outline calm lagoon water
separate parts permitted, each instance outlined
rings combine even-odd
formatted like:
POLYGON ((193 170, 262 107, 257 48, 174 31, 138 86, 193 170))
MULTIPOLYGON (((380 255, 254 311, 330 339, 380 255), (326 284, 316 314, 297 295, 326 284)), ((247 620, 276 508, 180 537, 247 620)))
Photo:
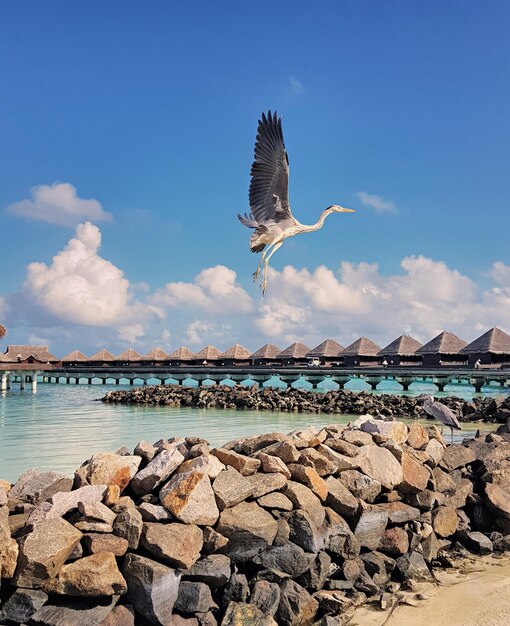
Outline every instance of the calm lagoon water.
MULTIPOLYGON (((0 395, 0 478, 13 481, 25 470, 32 467, 42 470, 52 469, 70 473, 94 453, 102 451, 113 451, 124 445, 132 448, 141 438, 152 442, 162 438, 193 435, 205 437, 213 445, 220 445, 230 439, 252 434, 273 431, 287 431, 310 424, 320 425, 347 422, 352 416, 202 409, 108 405, 95 401, 109 390, 123 388, 104 385, 68 385, 40 384, 35 395, 28 389, 20 392, 16 385, 14 390, 0 395)), ((473 396, 473 388, 452 384, 443 395, 458 395, 468 399, 473 396)), ((435 389, 432 385, 416 384, 409 394, 414 395, 435 389)), ((461 437, 474 433, 478 425, 464 425, 461 437)), ((399 385, 389 382, 382 393, 396 393, 399 385)), ((489 387, 484 389, 485 394, 498 395, 503 390, 489 387)), ((356 381, 349 385, 351 389, 364 388, 363 381, 356 381)))

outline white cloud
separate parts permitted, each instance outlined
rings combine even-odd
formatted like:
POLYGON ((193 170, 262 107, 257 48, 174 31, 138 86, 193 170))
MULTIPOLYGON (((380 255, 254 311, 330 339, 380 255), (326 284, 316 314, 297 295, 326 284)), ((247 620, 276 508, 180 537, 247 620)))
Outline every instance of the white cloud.
POLYGON ((125 342, 131 344, 136 344, 141 337, 143 337, 145 332, 143 324, 139 323, 135 323, 131 324, 126 324, 119 327, 118 332, 118 337, 120 341, 125 342))
POLYGON ((162 289, 158 290, 150 300, 156 305, 169 307, 174 309, 187 308, 198 309, 213 313, 223 312, 227 311, 231 313, 246 313, 252 310, 253 306, 252 298, 236 281, 237 275, 235 271, 222 265, 218 265, 203 270, 196 276, 193 283, 177 282, 170 282, 162 289))
POLYGON ((291 76, 289 80, 290 89, 293 94, 298 95, 302 95, 305 91, 303 83, 295 77, 291 76))
POLYGON ((51 185, 45 185, 37 186, 31 189, 31 199, 26 199, 12 204, 7 207, 7 212, 16 216, 60 225, 73 227, 84 220, 103 221, 112 221, 112 214, 104 210, 99 201, 92 199, 83 199, 78 196, 76 188, 71 183, 60 183, 56 182, 51 185))
POLYGON ((195 320, 189 324, 185 330, 184 337, 184 342, 189 344, 196 345, 201 344, 204 340, 205 337, 210 337, 213 331, 213 327, 211 324, 201 320, 195 320))
POLYGON ((356 194, 360 199, 363 205, 367 207, 372 208, 378 213, 397 213, 397 208, 393 201, 383 199, 382 197, 374 194, 370 194, 363 191, 361 191, 356 194))

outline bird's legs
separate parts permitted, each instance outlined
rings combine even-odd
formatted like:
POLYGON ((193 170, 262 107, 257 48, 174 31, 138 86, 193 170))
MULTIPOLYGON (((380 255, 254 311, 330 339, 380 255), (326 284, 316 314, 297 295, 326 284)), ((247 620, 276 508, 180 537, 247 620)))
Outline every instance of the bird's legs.
POLYGON ((451 443, 453 446, 454 442, 454 433, 453 428, 449 428, 451 429, 451 443))
POLYGON ((270 259, 275 252, 281 247, 282 243, 283 242, 279 242, 275 244, 274 244, 272 249, 268 256, 265 258, 264 263, 264 273, 262 287, 262 294, 265 295, 267 287, 267 283, 268 265, 270 259))
POLYGON ((253 274, 253 280, 255 283, 257 279, 261 270, 261 268, 267 253, 269 251, 269 247, 262 253, 259 264, 256 270, 253 274))

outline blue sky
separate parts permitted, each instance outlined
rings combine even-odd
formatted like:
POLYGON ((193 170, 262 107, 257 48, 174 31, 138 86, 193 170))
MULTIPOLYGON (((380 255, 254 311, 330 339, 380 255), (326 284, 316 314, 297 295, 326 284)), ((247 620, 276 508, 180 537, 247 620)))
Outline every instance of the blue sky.
POLYGON ((143 349, 159 341, 171 346, 193 339, 227 345, 234 337, 254 348, 267 340, 283 343, 295 337, 311 342, 329 334, 344 341, 370 332, 381 344, 408 329, 425 339, 446 324, 469 339, 492 324, 505 325, 510 297, 508 226, 510 139, 510 5, 504 1, 352 2, 221 2, 19 2, 0 5, 0 198, 1 262, 0 310, 10 329, 10 342, 44 339, 60 352, 76 347, 91 351, 102 340, 119 348, 131 342, 143 349), (236 212, 247 209, 247 194, 257 118, 268 107, 281 113, 291 168, 290 193, 295 216, 305 223, 315 222, 321 210, 333 202, 358 209, 355 215, 333 215, 320 232, 289 240, 273 258, 273 290, 264 301, 250 279, 258 259, 247 250, 248 232, 235 220, 236 212), (73 303, 56 293, 47 274, 38 282, 26 267, 33 262, 51 263, 73 237, 76 224, 47 223, 38 204, 29 219, 11 207, 30 198, 34 186, 73 185, 79 199, 95 199, 113 219, 104 221, 86 215, 102 231, 100 252, 94 240, 89 251, 123 273, 125 290, 112 305, 109 291, 81 276, 88 294, 79 307, 117 310, 116 316, 76 316, 73 303), (213 295, 197 274, 219 265, 236 274, 212 272, 232 287, 233 306, 219 286, 213 295), (394 281, 401 285, 400 318, 364 296, 397 291, 394 281), (323 303, 318 286, 340 289, 335 305, 323 303), (406 280, 419 266, 423 292, 409 291, 406 280), (177 295, 165 285, 192 284, 195 297, 177 295), (321 283, 315 268, 324 266, 334 274, 333 287, 321 283), (362 202, 360 192, 377 197, 374 204, 391 208, 382 212, 362 202), (433 265, 416 261, 412 269, 401 266, 405 258, 425 259, 433 265), (368 279, 361 264, 379 264, 368 279), (137 324, 142 333, 117 331, 137 324), (193 335, 188 326, 194 322, 201 334, 193 335), (455 279, 448 298, 441 292, 455 279), (351 307, 359 294, 359 308, 351 307))

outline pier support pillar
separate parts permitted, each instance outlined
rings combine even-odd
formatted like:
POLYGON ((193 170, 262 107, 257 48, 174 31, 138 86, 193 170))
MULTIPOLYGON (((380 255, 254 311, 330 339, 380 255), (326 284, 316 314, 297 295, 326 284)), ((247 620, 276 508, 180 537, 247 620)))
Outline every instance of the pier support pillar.
POLYGON ((1 375, 0 384, 0 391, 5 392, 3 391, 7 391, 8 387, 8 373, 4 373, 1 375))
POLYGON ((37 372, 34 372, 31 377, 31 389, 34 394, 37 390, 37 372))
POLYGON ((92 385, 92 378, 88 378, 87 380, 87 384, 90 385, 92 385))
POLYGON ((134 379, 129 379, 129 385, 132 386, 134 385, 134 379))
POLYGON ((23 373, 20 377, 20 390, 24 390, 25 388, 26 377, 23 373))
POLYGON ((65 381, 66 384, 70 384, 71 380, 71 378, 66 378, 65 381))
POLYGON ((470 383, 474 386, 476 393, 480 393, 485 383, 485 378, 481 377, 477 377, 470 380, 470 383))

